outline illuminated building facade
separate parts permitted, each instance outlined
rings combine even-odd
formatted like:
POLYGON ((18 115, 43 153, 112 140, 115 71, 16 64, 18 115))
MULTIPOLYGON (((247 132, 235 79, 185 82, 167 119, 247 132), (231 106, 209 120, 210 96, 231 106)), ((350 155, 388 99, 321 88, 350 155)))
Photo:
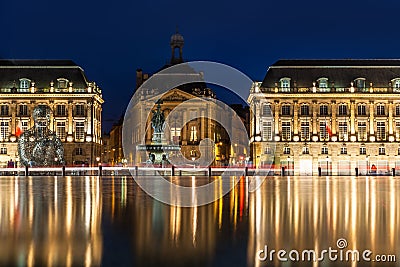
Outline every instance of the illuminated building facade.
POLYGON ((400 60, 279 60, 269 68, 263 81, 254 83, 248 101, 255 111, 250 127, 254 161, 259 166, 265 165, 265 159, 269 153, 275 153, 274 167, 290 175, 345 175, 388 174, 400 168, 400 99, 400 60))
MULTIPOLYGON (((207 87, 206 83, 188 83, 172 89, 163 95, 159 92, 157 88, 150 88, 141 91, 140 99, 132 109, 134 110, 133 119, 136 123, 132 134, 133 146, 146 144, 147 145, 151 144, 153 130, 150 123, 151 119, 151 110, 155 111, 157 106, 155 103, 158 99, 162 100, 160 104, 166 120, 167 127, 165 133, 165 137, 168 144, 179 144, 181 150, 182 156, 189 160, 197 159, 202 156, 201 147, 201 142, 206 139, 210 139, 214 143, 205 147, 205 155, 211 153, 214 159, 212 165, 221 166, 231 164, 243 164, 250 153, 245 145, 248 134, 247 129, 249 110, 240 105, 231 105, 231 109, 235 111, 238 116, 243 123, 244 128, 236 127, 232 124, 232 136, 238 136, 237 140, 230 140, 227 132, 221 124, 211 118, 216 118, 220 121, 224 121, 223 113, 218 113, 215 108, 217 100, 217 95, 213 90, 207 87), (181 113, 170 116, 169 115, 176 107, 181 105, 187 101, 190 101, 190 107, 181 113), (188 118, 196 118, 189 121, 188 118), (183 127, 176 126, 181 124, 183 127)), ((184 38, 179 33, 175 33, 170 39, 171 53, 171 60, 160 69, 163 70, 176 64, 183 63, 182 49, 184 44, 184 38)), ((115 136, 122 135, 116 131, 121 131, 122 121, 114 126, 110 136, 111 147, 116 151, 120 151, 122 140, 117 137, 113 138, 113 130, 115 136)), ((139 68, 136 74, 136 88, 139 88, 145 81, 149 79, 150 75, 146 74, 139 68)), ((147 159, 138 154, 136 155, 125 155, 126 160, 129 164, 136 163, 144 163, 147 159)), ((115 157, 117 162, 119 157, 122 157, 122 153, 117 153, 115 157)), ((200 81, 202 78, 202 74, 193 72, 193 75, 198 75, 200 81)))
POLYGON ((101 127, 101 116, 103 100, 100 88, 93 82, 89 82, 82 69, 73 62, 68 60, 0 60, 0 165, 5 166, 10 159, 18 160, 17 147, 17 141, 19 129, 26 130, 33 126, 32 112, 35 106, 46 105, 50 107, 52 111, 50 122, 50 130, 56 133, 63 143, 64 149, 66 164, 93 164, 101 155, 102 136, 101 127))

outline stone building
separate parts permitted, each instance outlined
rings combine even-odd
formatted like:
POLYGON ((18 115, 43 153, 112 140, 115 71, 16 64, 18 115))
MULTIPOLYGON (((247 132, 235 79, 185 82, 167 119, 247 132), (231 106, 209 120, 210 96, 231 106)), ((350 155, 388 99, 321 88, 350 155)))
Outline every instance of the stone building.
POLYGON ((258 166, 265 165, 267 156, 274 152, 274 167, 281 172, 283 167, 285 174, 304 175, 345 175, 388 174, 400 168, 400 77, 400 60, 279 60, 269 68, 263 81, 254 83, 248 101, 255 113, 251 118, 250 132, 253 150, 253 158, 258 166))
POLYGON ((63 142, 66 164, 93 164, 101 160, 102 133, 101 128, 101 116, 103 100, 101 91, 95 82, 89 82, 82 68, 68 60, 0 60, 0 166, 5 166, 7 161, 11 159, 18 161, 17 144, 18 134, 22 131, 26 130, 33 126, 32 111, 36 105, 46 105, 51 108, 50 129, 55 132, 63 142))

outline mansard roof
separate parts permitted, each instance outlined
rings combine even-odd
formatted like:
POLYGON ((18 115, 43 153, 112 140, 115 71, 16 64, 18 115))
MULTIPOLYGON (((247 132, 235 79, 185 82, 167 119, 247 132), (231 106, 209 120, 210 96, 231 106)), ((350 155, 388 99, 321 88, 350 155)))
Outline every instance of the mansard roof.
POLYGON ((351 59, 305 60, 279 60, 270 66, 262 83, 261 87, 266 88, 275 87, 278 82, 283 78, 290 78, 291 82, 291 87, 312 87, 314 82, 323 77, 328 79, 330 88, 334 81, 334 87, 346 88, 351 86, 351 82, 358 78, 365 78, 368 87, 371 82, 374 87, 388 87, 390 82, 396 78, 400 78, 400 59, 351 59))
POLYGON ((73 83, 74 88, 88 88, 88 82, 83 70, 83 69, 70 60, 0 60, 0 88, 11 88, 15 86, 18 87, 20 79, 25 78, 35 82, 35 87, 39 89, 50 87, 50 82, 53 81, 57 85, 57 79, 63 78, 73 83))

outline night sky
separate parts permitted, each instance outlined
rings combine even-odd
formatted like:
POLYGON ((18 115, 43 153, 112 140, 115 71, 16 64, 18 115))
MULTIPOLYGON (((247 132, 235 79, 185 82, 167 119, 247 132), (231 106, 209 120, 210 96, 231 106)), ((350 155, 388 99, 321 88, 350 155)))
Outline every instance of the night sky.
POLYGON ((1 26, 0 59, 71 59, 83 68, 90 81, 96 81, 102 88, 105 101, 103 117, 105 121, 106 129, 123 114, 135 87, 136 68, 142 68, 144 72, 154 73, 170 59, 169 41, 177 26, 185 39, 183 54, 185 60, 209 60, 227 64, 240 70, 255 80, 262 80, 268 67, 278 59, 291 58, 399 58, 400 35, 398 29, 400 25, 399 18, 400 4, 399 0, 383 0, 287 1, 207 1, 99 1, 71 0, 67 1, 43 0, 8 1, 2 0, 0 4, 0 22, 1 26))

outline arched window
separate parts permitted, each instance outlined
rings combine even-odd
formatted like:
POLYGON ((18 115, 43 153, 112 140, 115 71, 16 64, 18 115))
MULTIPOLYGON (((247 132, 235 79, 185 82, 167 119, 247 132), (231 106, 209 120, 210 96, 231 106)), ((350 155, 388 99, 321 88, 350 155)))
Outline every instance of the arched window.
POLYGON ((18 81, 20 81, 19 86, 19 90, 22 92, 28 91, 31 84, 31 80, 30 80, 26 78, 22 78, 18 81))
POLYGON ((285 78, 281 78, 280 81, 281 92, 290 92, 290 78, 286 78, 285 76, 285 78))
POLYGON ((400 92, 400 78, 396 78, 392 80, 392 85, 394 93, 395 92, 400 92))
POLYGON ((366 91, 365 89, 366 83, 366 79, 364 78, 358 78, 354 80, 354 85, 357 89, 357 91, 362 92, 366 91))
POLYGON ((68 85, 68 80, 64 78, 59 78, 58 80, 57 78, 58 84, 58 89, 66 89, 68 85))
POLYGON ((329 92, 328 83, 328 78, 320 78, 316 81, 318 82, 318 87, 320 92, 329 92))

